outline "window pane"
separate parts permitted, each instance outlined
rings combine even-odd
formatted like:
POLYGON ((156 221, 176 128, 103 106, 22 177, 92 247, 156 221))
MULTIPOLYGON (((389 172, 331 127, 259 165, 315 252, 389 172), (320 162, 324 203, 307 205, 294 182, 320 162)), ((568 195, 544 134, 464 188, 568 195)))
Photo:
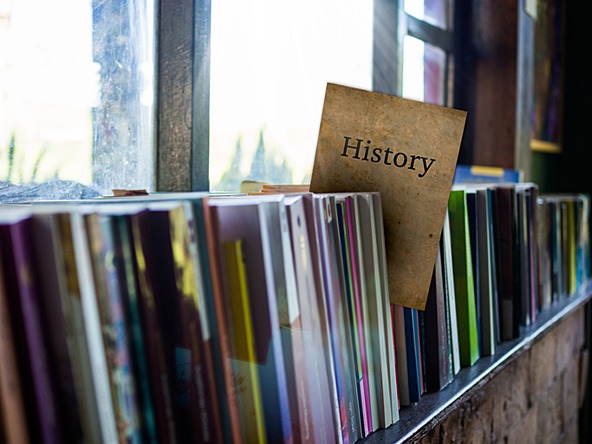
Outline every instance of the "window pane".
POLYGON ((446 54, 442 49, 426 43, 418 39, 408 36, 404 36, 403 63, 403 95, 404 97, 429 103, 444 105, 446 97, 446 54))
POLYGON ((449 0, 405 0, 404 5, 405 12, 421 20, 423 20, 433 25, 444 29, 448 29, 448 18, 449 0))
POLYGON ((367 89, 371 89, 372 59, 372 3, 360 0, 340 1, 292 0, 280 2, 273 0, 227 0, 212 2, 211 100, 210 119, 210 178, 212 190, 238 190, 241 179, 250 179, 276 183, 308 183, 312 169, 326 84, 332 82, 367 89))
POLYGON ((62 0, 1 0, 0 5, 0 181, 9 180, 14 183, 41 182, 57 178, 94 186, 103 191, 112 187, 149 187, 152 182, 152 129, 153 3, 139 0, 97 1, 62 0))

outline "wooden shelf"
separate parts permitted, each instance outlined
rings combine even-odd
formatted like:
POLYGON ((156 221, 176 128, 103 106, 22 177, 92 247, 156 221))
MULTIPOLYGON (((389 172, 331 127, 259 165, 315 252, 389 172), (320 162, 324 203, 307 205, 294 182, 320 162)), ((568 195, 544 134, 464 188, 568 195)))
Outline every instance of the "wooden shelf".
POLYGON ((471 368, 463 368, 449 385, 439 392, 423 394, 419 403, 409 407, 403 407, 400 411, 400 420, 386 429, 376 431, 361 442, 366 444, 383 443, 401 443, 410 440, 418 440, 436 425, 451 411, 468 399, 509 364, 525 352, 563 319, 576 311, 592 298, 592 285, 588 284, 584 291, 574 296, 559 301, 539 315, 536 320, 531 326, 522 328, 520 337, 512 341, 505 342, 499 345, 494 356, 480 358, 471 368))

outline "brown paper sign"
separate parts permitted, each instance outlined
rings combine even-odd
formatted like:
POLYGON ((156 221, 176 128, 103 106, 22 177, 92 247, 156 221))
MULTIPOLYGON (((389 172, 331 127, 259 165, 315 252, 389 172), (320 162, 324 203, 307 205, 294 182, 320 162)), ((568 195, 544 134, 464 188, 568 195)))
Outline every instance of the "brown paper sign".
POLYGON ((328 83, 324 103, 317 148, 311 180, 311 192, 381 191, 386 241, 390 302, 408 307, 423 310, 425 306, 466 118, 466 112, 391 96, 328 83))

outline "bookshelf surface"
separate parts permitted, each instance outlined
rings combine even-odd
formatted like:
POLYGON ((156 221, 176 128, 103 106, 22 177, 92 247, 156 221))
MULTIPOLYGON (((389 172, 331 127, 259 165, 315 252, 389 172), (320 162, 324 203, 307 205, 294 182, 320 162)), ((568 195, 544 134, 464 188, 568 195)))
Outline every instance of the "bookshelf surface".
POLYGON ((511 341, 504 342, 498 345, 494 356, 480 358, 472 367, 462 368, 451 383, 443 389, 437 392, 423 394, 419 402, 412 406, 400 408, 400 420, 386 429, 378 430, 360 442, 367 444, 390 443, 402 443, 411 440, 416 441, 426 434, 452 410, 468 399, 481 388, 483 383, 487 382, 500 372, 509 364, 520 356, 562 320, 582 307, 592 299, 592 283, 588 283, 580 293, 556 302, 548 309, 538 314, 535 322, 527 327, 521 327, 519 337, 511 341))

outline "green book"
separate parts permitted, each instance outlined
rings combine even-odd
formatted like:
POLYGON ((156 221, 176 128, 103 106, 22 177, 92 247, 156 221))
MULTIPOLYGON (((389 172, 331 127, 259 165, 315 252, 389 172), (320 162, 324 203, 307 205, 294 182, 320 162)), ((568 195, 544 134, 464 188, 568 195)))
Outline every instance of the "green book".
POLYGON ((474 364, 479 357, 475 292, 469 229, 465 189, 453 189, 450 195, 448 208, 449 208, 453 268, 460 352, 461 365, 466 367, 474 364))

